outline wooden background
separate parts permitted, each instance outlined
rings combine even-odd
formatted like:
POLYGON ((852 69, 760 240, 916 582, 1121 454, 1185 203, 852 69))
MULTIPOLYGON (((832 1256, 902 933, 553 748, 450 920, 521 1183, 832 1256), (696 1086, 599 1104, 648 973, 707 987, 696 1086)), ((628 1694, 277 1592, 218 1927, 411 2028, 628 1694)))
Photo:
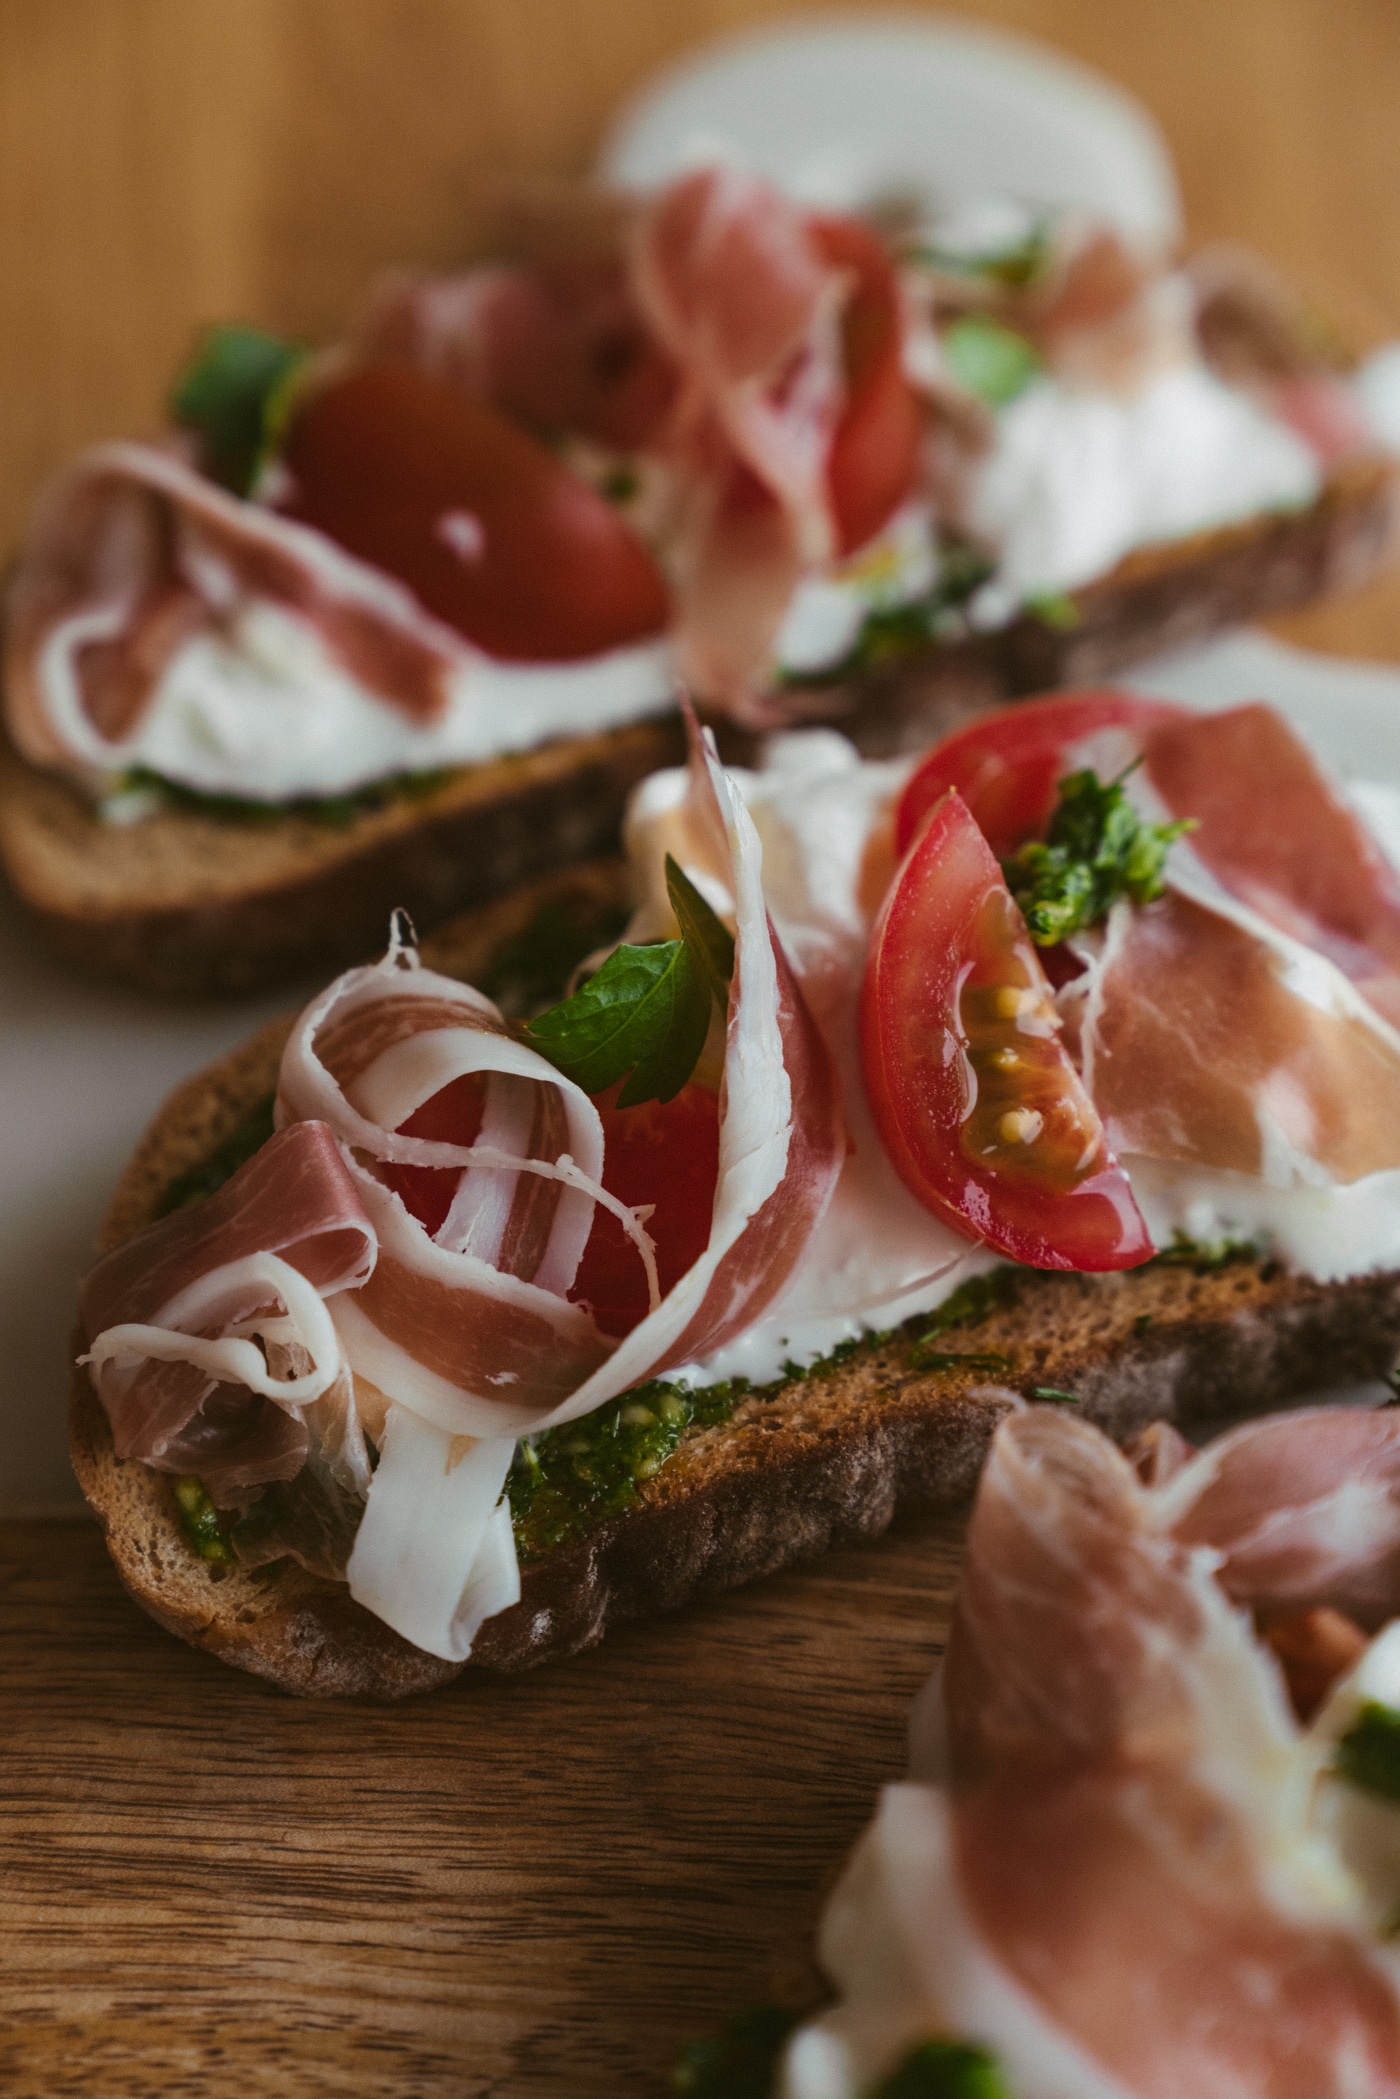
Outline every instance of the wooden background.
MULTIPOLYGON (((405 1710, 297 1706, 176 1645, 125 1602, 91 1529, 0 1529, 0 2088, 14 2099, 165 2094, 608 2099, 659 2092, 677 2045, 753 1995, 808 1934, 817 1892, 902 1760, 904 1706, 935 1654, 956 1550, 950 1527, 917 1528, 658 1627, 623 1633, 597 1654, 518 1682, 466 1684, 405 1710)), ((37 481, 78 442, 152 425, 172 368, 200 321, 232 315, 312 335, 333 330, 370 271, 386 262, 470 255, 493 171, 581 170, 620 99, 685 46, 776 8, 714 0, 0 0, 0 550, 11 545, 37 481)), ((1113 73, 1155 110, 1179 159, 1191 235, 1247 239, 1331 308, 1363 346, 1400 331, 1400 13, 1393 0, 998 0, 963 12, 1037 33, 1113 73)), ((1400 583, 1288 621, 1295 639, 1400 659, 1400 583)))

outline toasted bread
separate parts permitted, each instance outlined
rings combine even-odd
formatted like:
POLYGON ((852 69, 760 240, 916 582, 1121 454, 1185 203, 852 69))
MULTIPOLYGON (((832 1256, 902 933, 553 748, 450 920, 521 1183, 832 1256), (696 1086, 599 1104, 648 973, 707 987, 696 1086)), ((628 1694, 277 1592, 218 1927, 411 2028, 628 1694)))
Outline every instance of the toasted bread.
MULTIPOLYGON (((1249 1258, 1214 1265, 1166 1260, 1123 1274, 1094 1277, 1017 1272, 1012 1289, 951 1336, 942 1366, 919 1367, 919 1345, 906 1333, 869 1341, 839 1361, 744 1397, 724 1425, 692 1428, 629 1506, 522 1564, 522 1601, 485 1624, 470 1665, 518 1671, 592 1646, 614 1622, 669 1610, 885 1529, 898 1511, 953 1506, 969 1495, 996 1422, 1016 1391, 1072 1393, 1087 1416, 1122 1438, 1160 1415, 1183 1421, 1263 1407, 1324 1383, 1380 1375, 1400 1350, 1400 1273, 1325 1285, 1249 1258)), ((277 1573, 210 1567, 186 1541, 169 1477, 115 1455, 106 1419, 84 1369, 73 1370, 69 1439, 79 1482, 102 1522, 119 1575, 137 1601, 168 1629, 293 1693, 393 1699, 446 1682, 459 1668, 415 1649, 350 1599, 347 1589, 284 1564, 277 1573)), ((116 1190, 103 1241, 115 1245, 153 1218, 170 1184, 211 1156, 273 1087, 290 1020, 274 1023, 172 1095, 145 1135, 116 1190)), ((558 875, 456 922, 424 946, 425 959, 446 972, 482 979, 546 904, 596 914, 622 895, 622 868, 609 862, 558 875)))
MULTIPOLYGON (((459 769, 428 790, 352 811, 335 827, 301 812, 257 822, 176 806, 127 825, 105 822, 70 784, 23 761, 0 739, 0 859, 17 893, 57 945, 86 968, 175 996, 248 990, 316 965, 342 965, 371 947, 390 907, 403 904, 423 930, 545 872, 614 848, 628 792, 642 777, 682 756, 678 717, 552 742, 530 752, 459 769)), ((1067 600, 1055 625, 1027 613, 1007 628, 906 654, 844 681, 792 684, 771 695, 773 723, 836 723, 868 755, 886 755, 927 743, 988 703, 1065 683, 1092 681, 1157 649, 1198 639, 1230 622, 1300 605, 1323 591, 1359 580, 1380 561, 1391 536, 1397 492, 1394 468, 1370 458, 1336 474, 1313 505, 1139 551, 1067 600)), ((724 728, 723 755, 742 763, 749 740, 724 728)))

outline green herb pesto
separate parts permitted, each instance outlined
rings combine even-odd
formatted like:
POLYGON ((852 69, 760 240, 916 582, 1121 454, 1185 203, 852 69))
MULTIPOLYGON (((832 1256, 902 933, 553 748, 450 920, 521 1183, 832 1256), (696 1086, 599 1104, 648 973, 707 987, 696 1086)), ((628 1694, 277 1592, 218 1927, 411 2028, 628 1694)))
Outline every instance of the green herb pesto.
POLYGON ((1252 1239, 1234 1239, 1226 1237, 1213 1241, 1196 1240, 1177 1229, 1170 1246, 1157 1252, 1145 1266, 1184 1266, 1199 1272, 1205 1272, 1241 1261, 1258 1259, 1262 1251, 1260 1244, 1252 1239))
POLYGON ((121 778, 119 792, 154 792, 170 809, 253 827, 267 826, 294 817, 334 830, 345 829, 364 815, 386 807, 397 800, 419 800, 433 793, 453 776, 450 768, 389 776, 340 794, 276 802, 194 789, 141 766, 128 770, 121 778))
POLYGON ((852 648, 838 662, 808 671, 781 671, 780 682, 793 687, 819 686, 844 680, 917 652, 963 629, 963 607, 994 571, 994 562, 980 549, 958 536, 945 533, 940 540, 938 578, 928 592, 900 604, 874 606, 866 615, 852 648))
POLYGON ((771 2003, 758 2003, 732 2015, 718 2036, 687 2045, 673 2071, 672 2088, 678 2099, 771 2099, 781 2051, 798 2022, 797 2016, 771 2003))
POLYGON ((235 1563, 235 1555, 222 1518, 199 1478, 190 1475, 174 1481, 174 1494, 186 1536, 197 1555, 214 1566, 227 1567, 235 1563))
POLYGON ((937 1336, 982 1323, 996 1310, 1010 1307, 1016 1299, 1015 1270, 1007 1265, 970 1279, 956 1289, 937 1309, 911 1323, 918 1331, 907 1361, 911 1370, 971 1370, 995 1375, 1010 1372, 1009 1359, 996 1352, 961 1352, 929 1346, 937 1336))
POLYGON ((241 326, 215 326, 205 332, 194 358, 177 379, 169 404, 175 422, 199 434, 201 467, 213 479, 240 497, 249 494, 267 457, 279 437, 294 379, 308 355, 302 348, 254 329, 241 326))
POLYGON ((994 409, 1005 407, 1023 393, 1044 368, 1033 346, 1024 336, 983 314, 968 314, 952 322, 942 333, 941 345, 946 362, 956 382, 994 409))
POLYGON ((585 1533, 601 1520, 637 1504, 642 1486, 662 1468, 689 1427, 710 1427, 726 1422, 751 1386, 741 1379, 695 1390, 681 1383, 650 1380, 579 1420, 522 1440, 518 1446, 508 1485, 517 1549, 522 1560, 541 1557, 557 1546, 585 1533))
POLYGON ((269 1093, 258 1102, 209 1156, 168 1184, 162 1195, 156 1211, 157 1217, 164 1217, 176 1210, 198 1202, 215 1192, 268 1141, 273 1133, 274 1094, 269 1093))
POLYGON ((1356 1720, 1337 1745, 1334 1767, 1338 1774, 1360 1788, 1391 1800, 1400 1800, 1400 1710, 1372 1699, 1363 1704, 1356 1720))
POLYGON ((1007 882, 1034 942, 1047 947, 1099 922, 1121 897, 1140 905, 1162 895, 1166 858, 1172 842, 1194 827, 1189 819, 1161 826, 1144 822, 1121 786, 1132 766, 1112 781, 1103 784, 1090 769, 1062 778, 1046 841, 1030 841, 1002 863, 1007 882))
POLYGON ((916 2046, 900 2065, 873 2089, 868 2099, 1010 2099, 1010 2091, 992 2055, 977 2045, 941 2038, 928 2040, 916 2046))

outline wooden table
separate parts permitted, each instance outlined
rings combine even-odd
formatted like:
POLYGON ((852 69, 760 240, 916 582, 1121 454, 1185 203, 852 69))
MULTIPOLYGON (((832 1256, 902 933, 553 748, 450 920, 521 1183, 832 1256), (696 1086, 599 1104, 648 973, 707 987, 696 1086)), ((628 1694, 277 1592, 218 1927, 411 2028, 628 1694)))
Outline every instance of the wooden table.
POLYGON ((399 1708, 291 1701, 168 1638, 124 1597, 93 1527, 10 1525, 0 1539, 0 2090, 10 2099, 386 2095, 384 2099, 612 2099, 663 2092, 677 2049, 794 1969, 808 1951, 818 1892, 868 1815, 876 1787, 902 1772, 906 1704, 935 1658, 957 1564, 957 1524, 906 1526, 880 1542, 652 1626, 625 1629, 589 1656, 520 1678, 475 1678, 399 1708))

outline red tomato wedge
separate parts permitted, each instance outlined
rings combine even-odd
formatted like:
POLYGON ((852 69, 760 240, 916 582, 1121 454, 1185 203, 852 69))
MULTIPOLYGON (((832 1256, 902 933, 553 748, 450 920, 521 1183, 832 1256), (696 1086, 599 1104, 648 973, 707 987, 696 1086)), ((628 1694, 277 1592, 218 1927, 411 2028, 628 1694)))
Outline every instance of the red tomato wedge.
POLYGON ((1058 781, 1079 764, 1077 748, 1106 731, 1124 730, 1122 763, 1127 763, 1158 724, 1193 718, 1189 709, 1112 690, 1072 692, 1021 702, 977 721, 933 747, 906 784, 896 815, 896 851, 906 852, 925 816, 951 788, 956 788, 999 859, 1008 855, 1027 839, 1043 832, 1055 805, 1058 781))
POLYGON ((855 282, 841 319, 847 400, 833 440, 828 469, 828 484, 842 553, 852 553, 871 539, 908 495, 917 474, 926 425, 924 410, 903 372, 901 316, 898 283, 888 253, 875 232, 857 220, 815 216, 808 225, 826 262, 854 273, 855 282))
POLYGON ((283 509, 406 583, 426 608, 495 658, 524 661, 574 661, 658 635, 669 621, 668 586, 644 545, 601 496, 528 434, 452 385, 406 365, 368 364, 314 392, 293 416, 280 452, 292 482, 283 509))
POLYGON ((1097 1272, 1133 1267, 1155 1251, 1125 1175, 1108 1151, 1101 1122, 1062 1045, 1048 981, 991 849, 960 794, 949 790, 934 809, 895 877, 873 936, 861 992, 862 1065, 872 1112, 891 1161, 917 1200, 958 1230, 1029 1266, 1097 1272))
MULTIPOLYGON (((709 1241, 719 1160, 718 1095, 694 1081, 667 1103, 650 1102, 619 1110, 614 1104, 621 1082, 595 1100, 602 1116, 605 1136, 604 1186, 628 1206, 655 1205, 647 1228, 654 1242, 660 1290, 664 1296, 703 1253, 709 1241)), ((648 1297, 642 1261, 615 1218, 598 1209, 571 1296, 590 1305, 602 1331, 620 1337, 632 1331, 648 1311, 648 1297)))
MULTIPOLYGON (((652 1102, 621 1110, 614 1103, 624 1081, 595 1099, 605 1128, 603 1185, 628 1206, 655 1205, 647 1228, 654 1241, 660 1290, 666 1294, 703 1252, 709 1240, 718 1172, 719 1118, 717 1094, 694 1081, 667 1103, 652 1102)), ((571 1296, 590 1305, 603 1332, 620 1337, 630 1332, 649 1311, 645 1271, 635 1246, 614 1217, 598 1208, 571 1296)), ((400 1126, 403 1134, 468 1146, 477 1138, 483 1115, 484 1079, 479 1073, 456 1079, 425 1102, 400 1126)), ((390 1164, 383 1168, 385 1180, 430 1234, 436 1234, 447 1217, 459 1178, 458 1170, 390 1164)))

